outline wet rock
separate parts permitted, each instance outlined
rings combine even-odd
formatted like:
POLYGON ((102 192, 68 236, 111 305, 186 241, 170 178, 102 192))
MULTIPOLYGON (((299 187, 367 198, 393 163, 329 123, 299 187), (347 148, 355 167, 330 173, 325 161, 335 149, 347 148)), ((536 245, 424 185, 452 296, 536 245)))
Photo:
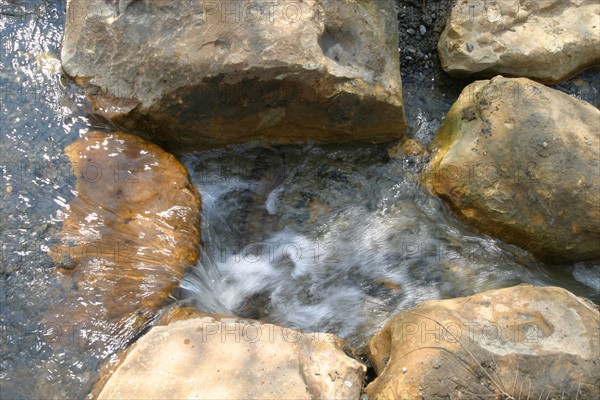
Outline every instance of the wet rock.
POLYGON ((279 326, 234 317, 216 316, 192 312, 185 315, 177 315, 165 326, 156 326, 134 344, 126 358, 109 380, 99 395, 99 399, 130 398, 140 399, 161 398, 228 399, 296 399, 331 398, 356 399, 360 396, 366 368, 343 352, 344 343, 335 336, 324 333, 304 333, 279 326))
POLYGON ((484 232, 526 249, 548 264, 600 259, 600 125, 600 111, 590 104, 525 78, 510 79, 499 76, 489 81, 478 81, 466 87, 449 112, 430 147, 434 151, 424 178, 425 185, 446 201, 460 218, 484 232))
POLYGON ((417 157, 421 158, 427 156, 427 151, 423 145, 418 141, 410 138, 407 138, 388 150, 388 154, 390 158, 395 159, 401 159, 406 156, 411 157, 417 157))
POLYGON ((439 301, 427 301, 394 317, 369 343, 369 358, 379 376, 366 387, 370 399, 438 399, 457 398, 466 399, 499 398, 530 399, 547 398, 594 399, 600 397, 600 366, 597 362, 599 351, 599 313, 596 305, 561 288, 521 285, 515 287, 484 292, 473 296, 439 301))
POLYGON ((398 55, 398 33, 394 2, 390 0, 363 2, 332 2, 320 0, 287 3, 225 2, 195 2, 187 3, 85 0, 69 2, 62 52, 62 65, 66 73, 85 87, 95 106, 94 111, 119 126, 145 135, 172 151, 185 151, 242 142, 289 143, 313 140, 324 142, 343 142, 356 139, 379 142, 401 137, 405 129, 398 55))
POLYGON ((600 3, 596 0, 550 0, 539 2, 516 3, 512 0, 502 0, 487 4, 482 1, 458 0, 455 4, 445 29, 440 38, 438 50, 442 66, 447 73, 454 76, 464 76, 473 75, 489 77, 499 74, 526 77, 545 83, 554 83, 562 81, 600 62, 600 25, 598 21, 600 17, 600 3), (472 43, 472 49, 466 47, 464 43, 472 43))
POLYGON ((184 267, 195 265, 197 254, 200 201, 189 180, 187 170, 171 155, 137 136, 120 133, 105 134, 92 131, 65 148, 65 152, 69 158, 76 178, 76 195, 63 209, 65 214, 62 228, 49 254, 56 266, 56 278, 64 289, 64 298, 49 306, 44 322, 53 325, 70 323, 77 326, 77 337, 63 337, 54 344, 82 350, 100 349, 105 356, 120 349, 154 319, 159 309, 167 303, 172 289, 178 284, 184 273, 184 267))

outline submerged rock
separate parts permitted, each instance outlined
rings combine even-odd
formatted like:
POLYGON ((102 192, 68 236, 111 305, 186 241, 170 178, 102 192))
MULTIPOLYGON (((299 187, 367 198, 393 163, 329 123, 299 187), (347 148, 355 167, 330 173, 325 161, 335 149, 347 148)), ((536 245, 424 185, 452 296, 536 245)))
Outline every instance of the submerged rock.
POLYGON ((334 2, 322 0, 309 0, 301 2, 156 2, 84 0, 69 2, 62 52, 62 65, 66 73, 85 87, 95 106, 94 112, 105 117, 118 126, 146 135, 170 150, 181 151, 255 141, 269 144, 303 142, 310 140, 325 142, 343 142, 356 139, 375 142, 399 139, 405 130, 398 51, 398 34, 395 7, 393 0, 377 0, 366 2, 334 2))
POLYGON ((457 0, 438 45, 438 53, 444 70, 452 76, 464 76, 473 75, 489 77, 499 74, 526 77, 546 83, 556 83, 566 79, 591 66, 600 64, 600 3, 596 0, 551 0, 524 2, 509 0, 500 0, 491 2, 464 0, 457 0))
POLYGON ((391 159, 396 159, 400 160, 404 157, 417 157, 420 159, 427 156, 427 150, 419 141, 405 137, 404 139, 399 142, 399 143, 388 150, 388 154, 391 159))
POLYGON ((105 356, 120 349, 155 318, 158 310, 167 302, 171 291, 183 276, 185 267, 196 264, 200 203, 198 195, 189 180, 187 170, 170 154, 136 136, 120 133, 105 134, 92 131, 65 148, 76 177, 76 196, 63 208, 66 213, 58 239, 59 243, 51 248, 50 255, 56 264, 56 277, 64 289, 64 298, 49 307, 46 320, 49 324, 73 323, 77 325, 77 338, 64 338, 55 344, 84 349, 96 348, 105 356))
POLYGON ((135 343, 129 351, 125 359, 108 381, 99 395, 99 399, 168 399, 343 399, 359 399, 366 369, 363 365, 346 355, 343 350, 344 344, 339 338, 327 333, 304 333, 283 327, 240 318, 194 313, 188 313, 188 317, 177 315, 165 326, 156 326, 135 343))
POLYGON ((478 81, 466 87, 457 101, 452 107, 430 146, 433 152, 423 180, 427 187, 446 201, 459 217, 484 232, 527 249, 540 259, 548 263, 560 263, 600 259, 600 111, 588 103, 524 78, 510 79, 499 76, 489 81, 478 81))
POLYGON ((485 292, 469 297, 437 301, 427 301, 394 317, 369 343, 369 358, 379 376, 366 387, 370 399, 442 399, 453 398, 470 399, 493 398, 533 399, 544 398, 595 399, 600 397, 599 332, 600 318, 597 306, 561 288, 521 285, 515 287, 485 292))

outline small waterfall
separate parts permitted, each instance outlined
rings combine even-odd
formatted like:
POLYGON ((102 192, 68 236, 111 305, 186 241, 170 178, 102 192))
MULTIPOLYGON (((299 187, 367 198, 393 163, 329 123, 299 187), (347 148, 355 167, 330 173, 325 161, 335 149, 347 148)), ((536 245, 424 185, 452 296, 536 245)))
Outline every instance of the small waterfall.
MULTIPOLYGON (((282 324, 299 330, 334 332, 359 348, 364 347, 368 339, 391 315, 425 300, 469 295, 480 291, 523 283, 556 284, 555 279, 525 252, 474 232, 456 220, 439 200, 431 197, 418 183, 420 164, 413 159, 389 159, 386 146, 347 145, 343 146, 286 146, 275 151, 267 149, 243 149, 206 152, 189 155, 184 160, 203 196, 203 253, 199 263, 182 282, 179 296, 204 311, 233 314, 282 324)), ((579 284, 571 277, 573 285, 579 284)))

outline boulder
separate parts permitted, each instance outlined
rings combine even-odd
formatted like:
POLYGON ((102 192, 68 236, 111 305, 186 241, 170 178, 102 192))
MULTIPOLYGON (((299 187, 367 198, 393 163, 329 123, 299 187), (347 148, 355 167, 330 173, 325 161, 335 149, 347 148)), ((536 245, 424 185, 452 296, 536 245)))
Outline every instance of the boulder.
POLYGON ((484 232, 526 249, 545 262, 554 264, 600 259, 600 111, 588 103, 524 78, 512 79, 499 76, 489 81, 477 81, 466 87, 447 115, 430 147, 432 151, 431 160, 425 171, 424 183, 433 192, 445 200, 461 219, 484 232))
POLYGON ((65 148, 76 178, 75 197, 64 205, 63 225, 55 245, 51 247, 49 255, 55 262, 56 278, 63 289, 63 297, 46 311, 46 323, 55 325, 72 321, 77 324, 77 341, 65 337, 54 344, 87 350, 91 348, 97 349, 104 356, 122 348, 155 318, 159 309, 167 303, 172 289, 177 286, 187 266, 195 265, 199 240, 199 220, 200 202, 197 192, 190 182, 187 171, 173 156, 137 136, 120 133, 90 132, 65 148))
POLYGON ((368 399, 479 399, 486 398, 519 399, 600 399, 599 328, 600 320, 598 306, 561 288, 521 285, 515 287, 485 292, 470 297, 425 302, 394 317, 369 343, 369 358, 379 376, 367 386, 368 399))
POLYGON ((337 337, 324 333, 304 333, 280 326, 232 317, 192 313, 186 318, 176 317, 165 326, 155 326, 129 349, 127 356, 105 385, 99 395, 99 399, 320 399, 359 399, 367 368, 344 353, 344 343, 337 337))
POLYGON ((84 87, 94 106, 93 112, 106 118, 118 127, 144 135, 172 151, 179 152, 238 143, 255 142, 273 144, 311 141, 342 142, 353 140, 380 142, 400 138, 405 130, 398 51, 398 33, 395 6, 393 0, 350 1, 307 0, 299 2, 191 1, 187 2, 145 1, 69 0, 61 58, 64 71, 84 87))
POLYGON ((465 0, 457 0, 438 43, 438 53, 443 69, 452 76, 465 76, 472 75, 490 77, 499 74, 509 76, 526 77, 548 84, 560 82, 582 71, 591 66, 600 64, 600 3, 596 0, 555 0, 529 1, 499 0, 492 2, 465 0))

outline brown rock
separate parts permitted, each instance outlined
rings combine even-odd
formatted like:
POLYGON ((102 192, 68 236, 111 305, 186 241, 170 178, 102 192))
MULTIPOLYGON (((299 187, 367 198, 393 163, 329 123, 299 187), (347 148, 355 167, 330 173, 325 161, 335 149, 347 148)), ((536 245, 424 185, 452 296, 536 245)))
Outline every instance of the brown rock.
POLYGON ((599 332, 600 318, 597 306, 560 288, 521 285, 515 287, 485 292, 469 297, 437 301, 427 301, 394 317, 369 343, 369 357, 379 376, 366 387, 370 399, 445 399, 450 398, 471 399, 494 398, 533 399, 544 398, 595 399, 600 397, 599 332))
POLYGON ((95 105, 94 112, 122 127, 145 135, 174 152, 254 141, 271 144, 304 142, 310 140, 325 142, 343 142, 351 140, 378 142, 400 138, 405 130, 399 67, 397 22, 394 1, 388 0, 331 2, 323 0, 307 0, 299 2, 210 2, 196 1, 180 3, 163 1, 141 2, 136 1, 72 0, 68 2, 68 14, 62 50, 62 65, 66 73, 84 86, 95 105))
POLYGON ((396 145, 388 150, 388 154, 390 158, 395 159, 401 159, 406 156, 412 157, 416 157, 420 159, 427 155, 427 151, 425 147, 417 140, 408 138, 405 138, 396 145))
POLYGON ((191 319, 178 319, 182 316, 176 313, 174 319, 165 326, 156 326, 134 344, 123 363, 111 377, 99 395, 99 399, 120 399, 127 398, 144 399, 165 398, 180 399, 306 399, 322 398, 333 399, 359 399, 366 369, 363 365, 344 354, 342 341, 332 335, 321 333, 303 333, 279 326, 231 317, 201 316, 191 311, 191 319))
POLYGON ((83 333, 82 343, 65 340, 56 344, 61 345, 100 349, 108 354, 123 347, 155 317, 158 311, 168 300, 170 293, 184 274, 184 268, 195 264, 197 255, 200 202, 196 191, 189 182, 187 171, 172 155, 136 136, 120 133, 105 134, 92 131, 64 149, 76 175, 76 196, 68 204, 58 244, 51 249, 50 255, 57 265, 57 278, 64 288, 64 299, 51 306, 47 312, 47 323, 62 323, 72 320, 83 333))
POLYGON ((588 103, 524 78, 508 79, 499 76, 489 81, 478 81, 466 87, 457 101, 452 107, 430 146, 433 151, 423 182, 433 192, 443 198, 462 219, 484 232, 527 249, 540 259, 548 263, 560 263, 600 259, 600 111, 588 103))
POLYGON ((493 2, 457 0, 438 44, 438 51, 442 66, 447 73, 454 76, 464 76, 471 75, 491 77, 497 74, 526 77, 546 83, 555 83, 566 79, 591 66, 600 64, 600 3, 596 0, 551 0, 520 2, 512 0, 497 0, 493 2))

